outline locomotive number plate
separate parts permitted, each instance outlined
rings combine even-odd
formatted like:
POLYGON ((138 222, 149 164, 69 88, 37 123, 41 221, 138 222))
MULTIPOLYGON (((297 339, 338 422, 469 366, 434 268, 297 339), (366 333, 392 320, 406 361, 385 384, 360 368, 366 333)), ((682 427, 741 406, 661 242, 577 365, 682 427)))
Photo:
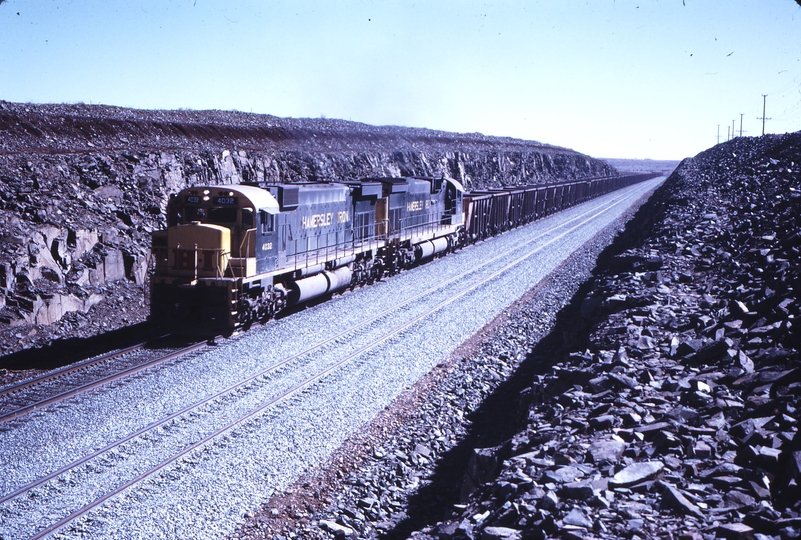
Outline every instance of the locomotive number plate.
POLYGON ((224 196, 219 197, 214 197, 214 204, 221 205, 236 205, 238 202, 238 197, 224 196))

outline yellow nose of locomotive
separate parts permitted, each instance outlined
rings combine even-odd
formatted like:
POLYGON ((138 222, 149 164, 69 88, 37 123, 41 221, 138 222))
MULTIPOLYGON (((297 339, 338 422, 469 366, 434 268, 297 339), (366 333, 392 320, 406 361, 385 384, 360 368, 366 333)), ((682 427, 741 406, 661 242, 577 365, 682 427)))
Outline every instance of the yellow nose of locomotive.
POLYGON ((191 223, 192 224, 174 226, 169 228, 167 237, 168 249, 168 264, 172 275, 194 279, 206 277, 219 277, 224 275, 228 265, 231 249, 230 230, 225 227, 211 224, 191 223))

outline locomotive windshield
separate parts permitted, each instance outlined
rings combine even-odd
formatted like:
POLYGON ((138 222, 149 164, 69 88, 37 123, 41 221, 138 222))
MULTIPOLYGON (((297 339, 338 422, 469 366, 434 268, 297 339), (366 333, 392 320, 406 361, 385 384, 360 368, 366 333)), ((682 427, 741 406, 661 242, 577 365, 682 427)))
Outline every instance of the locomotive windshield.
POLYGON ((186 221, 190 222, 195 221, 206 222, 206 209, 198 207, 186 207, 185 211, 186 221))
MULTIPOLYGON (((217 224, 230 224, 239 222, 238 215, 238 209, 230 207, 216 207, 208 208, 187 206, 182 213, 179 208, 176 217, 177 223, 184 223, 199 222, 217 224)), ((252 214, 250 214, 250 227, 247 228, 252 228, 252 214)))
POLYGON ((208 222, 216 224, 226 224, 235 223, 238 221, 237 216, 237 207, 214 207, 209 209, 208 216, 208 222))

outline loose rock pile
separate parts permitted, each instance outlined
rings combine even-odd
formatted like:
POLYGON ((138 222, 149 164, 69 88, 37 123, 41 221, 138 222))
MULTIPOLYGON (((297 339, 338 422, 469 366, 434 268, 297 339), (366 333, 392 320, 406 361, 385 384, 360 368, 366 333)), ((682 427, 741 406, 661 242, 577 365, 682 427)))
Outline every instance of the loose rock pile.
POLYGON ((749 538, 755 534, 792 539, 801 536, 801 438, 798 434, 801 381, 798 320, 801 234, 801 133, 790 135, 737 140, 714 148, 682 164, 635 222, 630 234, 617 243, 632 247, 602 263, 586 297, 580 304, 579 315, 589 335, 580 348, 537 377, 526 396, 530 401, 527 426, 494 452, 477 451, 473 466, 480 488, 461 513, 425 530, 423 537, 456 538, 628 537, 749 538), (485 465, 503 462, 497 470, 485 465))
POLYGON ((461 379, 464 387, 444 389, 451 399, 411 413, 412 422, 428 422, 430 430, 402 427, 390 430, 352 473, 337 473, 346 480, 332 480, 334 493, 319 490, 316 500, 290 497, 293 514, 287 515, 280 502, 240 535, 256 539, 269 530, 276 538, 355 537, 465 539, 594 538, 801 538, 801 437, 798 430, 801 384, 798 325, 801 229, 801 133, 780 136, 735 139, 685 161, 601 257, 594 275, 561 313, 554 332, 536 346, 512 377, 527 377, 526 387, 514 400, 515 384, 492 382, 519 364, 521 340, 514 338, 516 328, 535 333, 537 313, 522 309, 518 321, 487 342, 461 379), (450 467, 474 421, 497 433, 474 437, 471 459, 457 472, 450 467), (505 399, 500 416, 480 421, 487 403, 505 399), (271 528, 271 520, 284 516, 297 525, 271 528), (503 440, 496 437, 510 421, 518 424, 503 440))

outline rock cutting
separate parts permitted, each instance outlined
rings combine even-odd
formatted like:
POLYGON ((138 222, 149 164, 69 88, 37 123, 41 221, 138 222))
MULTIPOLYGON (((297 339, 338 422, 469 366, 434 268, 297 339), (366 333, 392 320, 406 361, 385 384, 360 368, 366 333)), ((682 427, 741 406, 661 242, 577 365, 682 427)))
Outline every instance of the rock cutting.
MULTIPOLYGON (((531 141, 321 119, 295 119, 222 111, 146 111, 103 106, 0 103, 0 313, 2 406, 13 409, 15 381, 159 334, 149 320, 153 272, 176 291, 199 285, 199 275, 174 280, 168 267, 192 250, 195 273, 202 265, 178 227, 242 243, 250 222, 265 236, 276 232, 268 218, 287 212, 283 224, 327 234, 400 187, 423 195, 394 205, 411 215, 440 203, 446 211, 458 199, 458 219, 434 218, 442 232, 409 243, 407 260, 390 273, 388 247, 361 246, 353 261, 371 262, 360 282, 383 281, 380 286, 354 290, 352 261, 333 258, 316 267, 280 268, 268 284, 299 307, 273 320, 278 308, 244 303, 253 313, 224 326, 235 337, 145 364, 119 353, 131 377, 112 375, 113 384, 92 381, 93 392, 70 389, 60 404, 9 415, 0 425, 0 456, 21 456, 42 433, 51 443, 27 462, 3 463, 3 534, 36 538, 50 534, 221 538, 411 538, 456 540, 568 538, 801 538, 801 369, 798 296, 801 237, 801 133, 735 138, 683 161, 660 186, 590 197, 596 179, 622 177, 610 164, 567 149, 531 141), (515 193, 529 189, 554 203, 545 185, 564 185, 564 203, 534 214, 549 221, 513 229, 509 213, 498 222, 488 201, 503 193, 508 213, 515 193), (207 218, 200 188, 235 210, 238 236, 207 218), (344 267, 349 273, 335 289, 348 291, 337 305, 303 303, 326 295, 344 267), (293 217, 294 192, 314 200, 321 184, 330 198, 293 217), (413 264, 457 247, 460 260, 429 268, 413 264), (498 237, 464 230, 478 213, 498 237), (623 203, 630 207, 592 229, 581 228, 623 203), (584 232, 569 254, 553 252, 577 229, 584 232), (238 331, 257 319, 269 322, 251 336, 238 331), (490 288, 512 289, 522 283, 526 288, 508 299, 490 288), (500 280, 517 265, 530 264, 519 277, 500 280), (88 411, 92 410, 92 433, 80 433, 88 411), (329 283, 321 294, 309 280, 322 277, 329 283), (481 279, 474 284, 460 281, 473 272, 481 279), (210 515, 196 515, 201 498, 210 515), (362 309, 368 319, 351 321, 362 309)), ((254 255, 249 287, 265 286, 267 257, 254 255)), ((170 296, 156 299, 162 323, 172 320, 181 306, 170 296)), ((50 403, 66 383, 53 375, 36 390, 50 403)), ((248 269, 249 244, 235 263, 248 269)), ((380 230, 373 209, 370 241, 380 230)), ((210 265, 209 280, 228 277, 210 265)), ((162 346, 148 341, 141 358, 162 346)), ((220 253, 216 264, 231 263, 231 253, 220 253)))

